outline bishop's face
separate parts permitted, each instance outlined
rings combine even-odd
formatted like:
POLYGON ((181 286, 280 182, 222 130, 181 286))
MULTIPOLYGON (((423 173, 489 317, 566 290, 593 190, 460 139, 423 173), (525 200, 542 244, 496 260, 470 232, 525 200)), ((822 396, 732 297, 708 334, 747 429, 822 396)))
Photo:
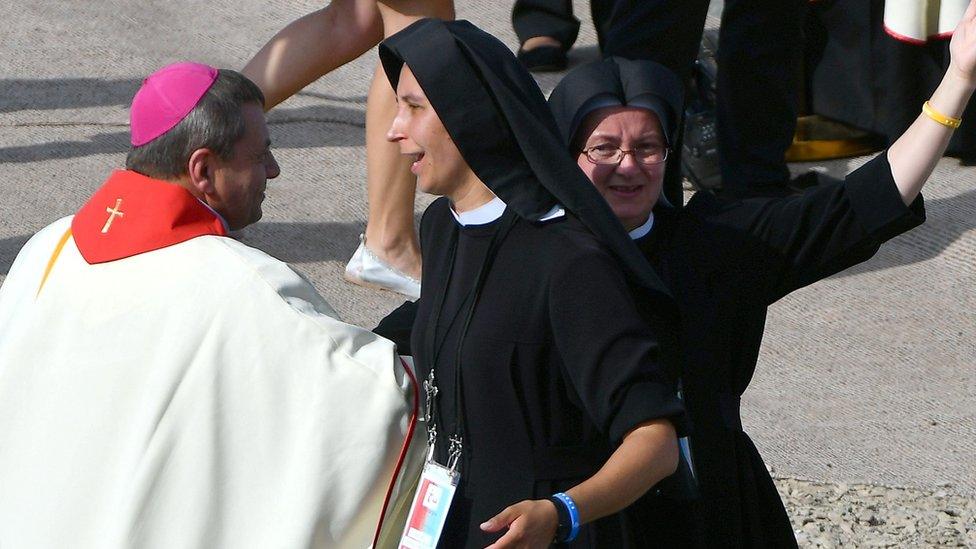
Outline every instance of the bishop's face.
POLYGON ((401 70, 396 91, 397 99, 397 112, 387 136, 388 141, 399 144, 401 154, 412 158, 411 172, 416 175, 419 189, 430 194, 448 196, 456 203, 459 194, 463 194, 474 178, 474 174, 427 98, 411 70, 405 64, 401 70))
POLYGON ((664 147, 666 142, 657 114, 645 109, 632 107, 607 107, 591 112, 584 120, 580 127, 578 135, 586 136, 580 145, 577 158, 578 165, 591 181, 627 230, 633 230, 646 222, 661 193, 665 169, 665 162, 649 165, 638 162, 634 154, 626 154, 619 164, 594 164, 583 151, 592 147, 621 149, 631 151, 647 147, 664 147))
POLYGON ((270 139, 262 107, 257 103, 242 104, 242 112, 245 122, 245 131, 243 136, 235 143, 233 153, 229 159, 216 158, 213 176, 213 192, 206 195, 206 201, 212 208, 223 216, 231 230, 238 230, 259 220, 262 215, 262 205, 268 180, 279 176, 280 169, 270 149, 270 139))

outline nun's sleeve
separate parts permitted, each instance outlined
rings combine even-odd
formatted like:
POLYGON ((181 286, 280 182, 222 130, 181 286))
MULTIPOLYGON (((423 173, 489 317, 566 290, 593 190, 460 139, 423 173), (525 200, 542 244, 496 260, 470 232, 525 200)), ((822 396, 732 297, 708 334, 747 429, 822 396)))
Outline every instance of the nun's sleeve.
POLYGON ((909 206, 905 206, 893 179, 886 154, 882 153, 841 181, 812 188, 799 195, 778 199, 749 199, 720 209, 710 220, 748 233, 753 247, 767 250, 767 256, 773 256, 771 272, 762 273, 765 298, 768 304, 793 291, 867 260, 875 254, 882 243, 924 222, 925 217, 924 204, 921 195, 909 206))
POLYGON ((676 394, 676 386, 661 362, 661 353, 657 339, 639 315, 619 265, 609 253, 594 246, 568 255, 563 264, 556 267, 549 286, 549 310, 553 339, 562 360, 568 384, 578 397, 584 410, 615 445, 632 429, 645 421, 662 418, 669 419, 680 433, 685 430, 683 407, 676 394))
POLYGON ((381 320, 372 332, 396 343, 398 355, 412 356, 411 341, 412 329, 417 313, 417 302, 408 300, 381 320))

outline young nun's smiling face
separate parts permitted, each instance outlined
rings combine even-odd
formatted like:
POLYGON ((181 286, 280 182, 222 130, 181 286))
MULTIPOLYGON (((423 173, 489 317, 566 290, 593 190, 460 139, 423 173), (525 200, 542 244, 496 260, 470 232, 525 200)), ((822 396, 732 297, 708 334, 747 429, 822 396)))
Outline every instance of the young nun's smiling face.
POLYGON ((576 141, 577 163, 604 198, 627 230, 633 230, 646 222, 661 193, 665 168, 665 162, 650 165, 639 162, 634 154, 625 154, 620 164, 594 164, 583 151, 594 147, 611 149, 615 147, 628 151, 666 147, 666 141, 657 115, 651 111, 635 107, 615 106, 598 109, 586 116, 577 134, 586 138, 576 141))
POLYGON ((465 160, 437 114, 428 100, 417 80, 409 68, 403 65, 397 87, 397 112, 387 136, 388 140, 399 145, 401 154, 412 158, 411 172, 417 176, 419 189, 430 194, 448 196, 456 204, 463 199, 468 187, 475 182, 482 186, 465 160))

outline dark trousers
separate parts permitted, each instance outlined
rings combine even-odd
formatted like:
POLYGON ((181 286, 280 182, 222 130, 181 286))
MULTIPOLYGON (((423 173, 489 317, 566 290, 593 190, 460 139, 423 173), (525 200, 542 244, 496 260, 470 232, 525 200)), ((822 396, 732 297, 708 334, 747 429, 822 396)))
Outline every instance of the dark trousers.
MULTIPOLYGON (((798 87, 803 49, 802 31, 806 0, 726 0, 723 11, 718 58, 719 64, 717 118, 720 161, 724 186, 733 194, 762 194, 784 185, 790 179, 784 156, 792 141, 796 123, 798 87)), ((591 8, 603 55, 616 55, 633 59, 648 59, 662 63, 687 81, 696 59, 709 0, 592 0, 591 8)), ((580 22, 573 16, 571 2, 566 0, 517 0, 513 12, 513 25, 521 43, 533 36, 552 36, 569 48, 576 39, 580 22)), ((673 203, 680 194, 680 157, 676 154, 670 159, 665 181, 665 193, 673 203)), ((672 147, 680 152, 680 137, 672 147)))
MULTIPOLYGON (((690 73, 691 65, 697 53, 708 5, 708 0, 591 0, 591 13, 598 35, 599 46, 604 56, 615 55, 632 59, 651 59, 667 66, 683 77, 690 73)), ((521 43, 535 36, 549 36, 560 42, 567 51, 576 41, 581 22, 573 15, 571 0, 516 0, 512 11, 513 27, 521 43)))
POLYGON ((516 0, 512 12, 513 27, 520 43, 524 43, 530 38, 541 36, 552 37, 561 43, 565 49, 569 50, 576 41, 581 22, 573 15, 572 0, 516 0))
POLYGON ((790 179, 784 156, 791 143, 795 132, 803 51, 803 29, 807 0, 726 0, 721 22, 718 55, 717 127, 720 161, 724 187, 736 194, 764 194, 784 185, 790 179))

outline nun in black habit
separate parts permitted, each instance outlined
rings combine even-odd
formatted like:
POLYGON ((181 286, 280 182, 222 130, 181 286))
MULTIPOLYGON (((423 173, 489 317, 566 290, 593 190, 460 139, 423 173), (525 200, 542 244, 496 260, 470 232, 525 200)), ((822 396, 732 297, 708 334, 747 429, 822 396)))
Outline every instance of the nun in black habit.
POLYGON ((439 464, 457 463, 460 479, 440 542, 441 547, 483 547, 492 543, 543 546, 572 534, 570 506, 546 498, 562 492, 574 499, 582 525, 572 547, 646 547, 630 515, 618 512, 675 469, 683 413, 668 360, 676 358, 673 340, 673 301, 600 196, 592 189, 563 146, 544 98, 533 79, 499 41, 465 21, 422 20, 384 41, 379 48, 382 64, 398 95, 398 112, 388 137, 416 160, 411 167, 422 190, 442 196, 425 211, 420 230, 424 267, 420 300, 393 314, 415 315, 409 349, 426 384, 434 457, 439 464), (643 318, 633 303, 637 286, 656 314, 643 318))
MULTIPOLYGON (((870 258, 883 242, 924 222, 924 208, 920 190, 953 133, 950 128, 923 114, 892 147, 835 184, 816 187, 799 196, 732 201, 699 191, 681 211, 658 200, 667 153, 682 104, 681 84, 671 71, 653 62, 611 58, 576 68, 557 85, 549 100, 565 143, 596 188, 605 197, 651 265, 670 290, 680 310, 683 394, 690 424, 691 449, 702 498, 695 504, 656 502, 657 516, 684 514, 663 524, 703 524, 706 547, 787 547, 796 545, 790 521, 760 454, 742 428, 738 404, 755 370, 768 306, 788 293, 870 258)), ((947 76, 931 100, 932 106, 951 117, 959 117, 973 91, 975 43, 969 43, 958 65, 962 82, 947 76)), ((673 546, 700 545, 688 534, 699 531, 682 527, 659 534, 673 546)))

